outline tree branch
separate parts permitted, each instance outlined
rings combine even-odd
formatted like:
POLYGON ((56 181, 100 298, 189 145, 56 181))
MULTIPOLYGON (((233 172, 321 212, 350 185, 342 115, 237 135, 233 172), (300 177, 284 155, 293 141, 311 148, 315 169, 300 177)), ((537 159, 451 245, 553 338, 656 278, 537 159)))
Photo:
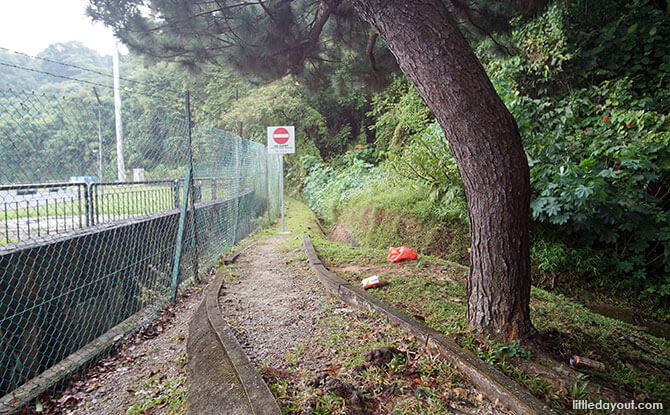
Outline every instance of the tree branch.
POLYGON ((315 21, 306 39, 300 43, 297 47, 300 51, 298 59, 294 59, 291 65, 290 71, 295 74, 297 74, 301 72, 304 66, 304 62, 316 46, 322 31, 332 12, 332 10, 338 6, 341 0, 321 0, 319 8, 316 15, 315 21))
POLYGON ((369 33, 366 51, 366 54, 368 58, 372 75, 377 81, 378 77, 378 71, 376 67, 376 62, 374 54, 374 48, 378 35, 376 31, 372 27, 369 33))

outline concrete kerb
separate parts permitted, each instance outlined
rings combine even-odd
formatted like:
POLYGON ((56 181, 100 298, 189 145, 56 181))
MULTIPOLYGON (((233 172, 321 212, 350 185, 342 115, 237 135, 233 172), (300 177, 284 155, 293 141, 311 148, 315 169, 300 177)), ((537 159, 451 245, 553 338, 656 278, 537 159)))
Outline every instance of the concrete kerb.
POLYGON ((540 415, 555 414, 552 410, 529 392, 514 381, 476 357, 472 352, 463 349, 450 339, 441 333, 384 303, 366 292, 350 284, 325 268, 317 255, 308 235, 303 235, 305 253, 320 282, 333 294, 345 303, 359 309, 375 311, 383 315, 393 324, 397 324, 413 335, 431 351, 440 355, 446 360, 458 368, 470 381, 480 391, 493 401, 497 401, 517 414, 540 415))
POLYGON ((231 255, 224 259, 224 265, 228 265, 234 263, 235 261, 239 256, 239 255, 256 244, 252 243, 251 243, 232 253, 231 255))
MULTIPOLYGON (((210 326, 229 360, 246 395, 251 413, 255 415, 278 415, 282 413, 273 395, 253 364, 246 355, 224 318, 218 302, 219 294, 223 286, 224 276, 220 273, 211 284, 211 289, 206 293, 205 304, 206 314, 210 326)), ((232 263, 247 246, 226 259, 224 263, 232 263)), ((211 402, 211 406, 225 407, 227 402, 211 402)), ((216 365, 219 362, 211 362, 216 365)))

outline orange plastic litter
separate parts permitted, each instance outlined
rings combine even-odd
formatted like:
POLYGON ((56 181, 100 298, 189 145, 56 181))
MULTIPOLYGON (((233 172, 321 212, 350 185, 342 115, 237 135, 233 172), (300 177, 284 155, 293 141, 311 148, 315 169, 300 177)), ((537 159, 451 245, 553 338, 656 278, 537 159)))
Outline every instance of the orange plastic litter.
POLYGON ((398 262, 402 260, 412 260, 417 258, 417 255, 411 248, 403 247, 394 248, 396 247, 390 247, 389 252, 387 258, 390 261, 394 262, 398 262))

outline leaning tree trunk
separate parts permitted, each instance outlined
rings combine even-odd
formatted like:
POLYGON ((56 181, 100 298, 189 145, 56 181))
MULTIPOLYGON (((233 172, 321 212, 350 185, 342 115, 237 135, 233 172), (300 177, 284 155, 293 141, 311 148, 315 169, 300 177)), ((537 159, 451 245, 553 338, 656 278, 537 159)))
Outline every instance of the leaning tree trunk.
POLYGON ((460 171, 467 199, 470 222, 470 266, 468 284, 467 323, 481 335, 489 335, 506 341, 524 337, 531 331, 529 313, 530 277, 529 242, 528 230, 530 189, 528 165, 516 123, 496 93, 484 70, 441 0, 410 1, 402 0, 350 0, 358 13, 373 26, 395 56, 403 72, 407 75, 436 117, 445 134, 460 171))

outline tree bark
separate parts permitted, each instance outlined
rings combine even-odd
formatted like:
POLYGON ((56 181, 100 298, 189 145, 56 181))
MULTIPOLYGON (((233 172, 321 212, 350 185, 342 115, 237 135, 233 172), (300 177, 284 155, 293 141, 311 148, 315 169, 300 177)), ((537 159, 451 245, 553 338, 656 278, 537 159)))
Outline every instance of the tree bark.
POLYGON ((470 263, 468 283, 467 323, 479 335, 487 335, 506 341, 526 337, 532 329, 529 316, 530 278, 529 242, 528 230, 530 189, 528 164, 516 123, 496 93, 483 68, 441 0, 410 1, 402 0, 350 0, 354 7, 385 41, 397 60, 403 72, 407 75, 436 117, 446 136, 462 177, 468 204, 470 223, 470 263))

